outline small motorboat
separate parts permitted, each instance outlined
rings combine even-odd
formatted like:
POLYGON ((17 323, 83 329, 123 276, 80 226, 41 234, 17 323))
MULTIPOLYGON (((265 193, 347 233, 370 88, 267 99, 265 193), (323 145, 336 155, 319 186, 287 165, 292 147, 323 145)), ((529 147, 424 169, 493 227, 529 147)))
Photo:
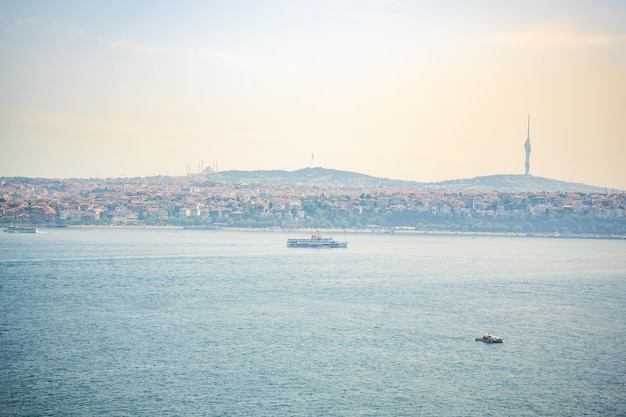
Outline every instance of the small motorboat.
POLYGON ((481 336, 478 336, 474 339, 477 341, 482 341, 486 343, 502 343, 503 339, 497 336, 491 335, 490 333, 486 333, 481 336))

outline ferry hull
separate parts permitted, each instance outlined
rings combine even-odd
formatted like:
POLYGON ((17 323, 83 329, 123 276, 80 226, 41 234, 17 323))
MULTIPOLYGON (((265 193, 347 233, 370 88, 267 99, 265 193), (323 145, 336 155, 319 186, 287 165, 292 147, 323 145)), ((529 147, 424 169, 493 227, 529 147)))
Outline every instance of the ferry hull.
POLYGON ((24 226, 9 226, 4 229, 4 232, 11 233, 34 233, 38 232, 36 227, 24 226))

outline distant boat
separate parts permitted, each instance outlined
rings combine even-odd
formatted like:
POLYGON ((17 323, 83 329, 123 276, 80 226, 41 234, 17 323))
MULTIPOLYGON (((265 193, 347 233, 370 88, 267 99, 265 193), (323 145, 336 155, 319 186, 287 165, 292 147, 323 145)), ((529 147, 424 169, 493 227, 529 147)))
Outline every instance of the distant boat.
POLYGON ((11 233, 37 233, 37 228, 32 226, 16 226, 10 225, 12 226, 7 226, 4 230, 4 232, 11 233))
POLYGON ((319 248, 346 248, 349 242, 342 242, 335 240, 331 237, 321 237, 319 232, 308 238, 291 238, 287 239, 287 247, 296 247, 319 248))
POLYGON ((491 335, 490 333, 486 333, 482 336, 478 336, 474 339, 477 341, 482 341, 486 343, 502 343, 503 339, 497 336, 491 335))

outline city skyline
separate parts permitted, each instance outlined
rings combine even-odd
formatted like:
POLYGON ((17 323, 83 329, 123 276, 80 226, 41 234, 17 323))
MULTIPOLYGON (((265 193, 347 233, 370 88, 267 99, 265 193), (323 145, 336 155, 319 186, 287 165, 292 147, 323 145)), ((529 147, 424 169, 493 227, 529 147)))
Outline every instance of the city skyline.
POLYGON ((214 3, 109 2, 101 4, 31 1, 0 4, 0 176, 71 178, 183 175, 202 160, 205 168, 217 163, 220 170, 293 170, 315 166, 409 181, 434 182, 490 175, 525 173, 524 147, 529 112, 533 119, 531 175, 603 187, 626 189, 626 173, 622 160, 626 152, 626 24, 626 5, 616 2, 485 2, 471 6, 461 2, 333 1, 214 3))

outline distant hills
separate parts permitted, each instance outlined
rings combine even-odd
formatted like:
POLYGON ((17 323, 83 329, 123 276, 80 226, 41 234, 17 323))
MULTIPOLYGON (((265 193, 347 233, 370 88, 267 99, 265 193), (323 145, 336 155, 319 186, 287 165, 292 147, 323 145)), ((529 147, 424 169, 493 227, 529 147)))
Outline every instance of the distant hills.
POLYGON ((277 184, 298 185, 323 186, 366 187, 418 187, 427 185, 422 183, 375 177, 353 172, 315 167, 300 169, 295 171, 273 170, 240 171, 236 170, 226 171, 215 173, 209 173, 206 178, 211 181, 226 183, 277 184))
POLYGON ((554 192, 558 191, 565 192, 601 193, 607 192, 606 188, 561 181, 529 175, 493 175, 464 179, 427 183, 380 178, 353 172, 316 167, 300 169, 295 171, 273 170, 266 170, 244 171, 233 170, 206 174, 206 180, 218 183, 280 184, 293 185, 363 187, 413 188, 418 189, 489 192, 554 192))
POLYGON ((456 189, 489 192, 493 191, 510 192, 558 192, 602 193, 607 192, 606 188, 577 183, 567 182, 529 175, 491 175, 465 179, 440 182, 431 184, 431 185, 445 189, 456 189))
MULTIPOLYGON (((606 188, 577 183, 567 182, 529 175, 494 175, 429 183, 382 178, 376 177, 354 172, 315 167, 301 169, 293 171, 277 170, 256 170, 250 171, 236 170, 224 171, 215 173, 210 168, 199 174, 188 174, 196 181, 229 184, 248 184, 301 185, 324 187, 402 188, 420 190, 437 190, 455 192, 464 191, 513 193, 518 192, 565 192, 598 193, 623 192, 623 190, 610 190, 606 188)), ((181 177, 163 176, 150 176, 152 177, 116 178, 107 178, 106 183, 142 183, 146 181, 161 184, 172 184, 177 182, 181 177)), ((34 181, 51 183, 60 181, 56 179, 18 177, 1 177, 8 179, 12 182, 29 183, 34 181)), ((90 182, 94 179, 83 179, 75 178, 71 181, 84 182, 90 182)))

